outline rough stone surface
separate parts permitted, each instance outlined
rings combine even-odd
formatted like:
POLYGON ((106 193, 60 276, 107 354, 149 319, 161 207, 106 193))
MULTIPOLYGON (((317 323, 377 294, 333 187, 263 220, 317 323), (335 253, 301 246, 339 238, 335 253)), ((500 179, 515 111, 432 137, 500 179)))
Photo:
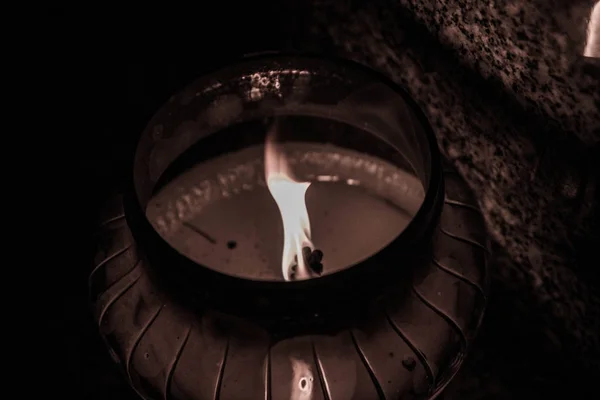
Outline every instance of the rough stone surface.
MULTIPOLYGON (((600 83, 598 79, 590 76, 577 66, 583 61, 582 56, 586 41, 588 22, 595 0, 542 0, 520 1, 439 0, 426 2, 418 0, 399 0, 400 4, 410 11, 413 17, 426 25, 428 31, 453 50, 461 62, 485 78, 491 80, 513 95, 516 100, 527 109, 539 115, 548 123, 555 124, 566 132, 573 134, 586 143, 591 144, 600 141, 600 83)), ((391 0, 388 4, 392 9, 397 0, 391 0)))
MULTIPOLYGON (((597 289, 578 268, 569 239, 589 233, 594 209, 584 202, 575 202, 565 183, 581 172, 576 163, 588 152, 583 139, 564 130, 540 125, 527 108, 510 100, 521 94, 505 91, 501 84, 495 86, 456 61, 455 54, 429 35, 428 31, 411 25, 410 18, 391 7, 386 8, 374 4, 358 7, 353 3, 319 1, 314 11, 311 40, 323 48, 327 42, 335 52, 375 68, 402 84, 423 108, 435 129, 442 152, 457 167, 479 198, 492 236, 496 243, 496 259, 493 270, 495 297, 479 343, 466 367, 447 392, 448 398, 518 398, 522 396, 565 389, 570 384, 563 379, 576 368, 587 373, 599 371, 600 349, 600 302, 597 289), (480 397, 468 385, 479 387, 480 397)), ((590 108, 586 118, 593 123, 597 111, 590 108)), ((563 103, 565 109, 579 110, 574 104, 563 103)))

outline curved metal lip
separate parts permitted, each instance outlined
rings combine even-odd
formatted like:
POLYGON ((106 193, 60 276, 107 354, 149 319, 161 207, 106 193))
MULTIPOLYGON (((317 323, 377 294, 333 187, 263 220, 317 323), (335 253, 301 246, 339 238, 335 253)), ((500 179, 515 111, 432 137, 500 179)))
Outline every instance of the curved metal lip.
MULTIPOLYGON (((242 289, 246 293, 252 293, 261 299, 273 294, 291 293, 293 297, 303 292, 309 297, 312 290, 326 287, 343 278, 344 282, 349 282, 354 279, 359 281, 367 276, 374 276, 373 266, 379 266, 382 271, 396 268, 397 261, 387 262, 392 255, 394 260, 414 260, 414 252, 418 244, 428 242, 443 208, 444 188, 442 164, 435 134, 425 115, 418 105, 404 89, 387 77, 368 67, 350 60, 325 55, 310 53, 280 52, 277 53, 262 53, 241 58, 238 62, 228 64, 201 76, 195 82, 208 80, 216 73, 230 68, 261 61, 268 63, 298 60, 298 59, 324 62, 334 66, 354 71, 381 83, 390 88, 404 100, 423 130, 428 149, 420 149, 429 153, 420 155, 429 158, 429 182, 424 182, 426 189, 425 198, 418 211, 407 226, 397 237, 378 253, 365 260, 342 270, 312 279, 297 281, 272 281, 252 280, 222 273, 193 261, 170 246, 155 230, 146 216, 135 186, 137 176, 136 171, 137 154, 134 155, 128 183, 124 195, 124 207, 127 220, 135 240, 143 245, 163 263, 168 259, 168 270, 187 270, 187 278, 191 273, 207 286, 220 285, 236 289, 242 289)), ((148 134, 156 118, 160 113, 160 109, 144 129, 142 135, 148 134)), ((387 278, 382 273, 382 285, 387 278)))

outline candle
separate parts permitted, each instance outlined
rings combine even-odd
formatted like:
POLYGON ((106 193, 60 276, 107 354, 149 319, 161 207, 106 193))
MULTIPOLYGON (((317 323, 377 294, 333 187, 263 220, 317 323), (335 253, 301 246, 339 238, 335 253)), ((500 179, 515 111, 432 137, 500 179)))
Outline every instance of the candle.
MULTIPOLYGON (((465 183, 450 173, 443 179, 433 134, 403 93, 368 71, 315 59, 279 58, 244 63, 198 81, 172 100, 153 118, 138 145, 133 174, 134 193, 127 191, 124 198, 128 224, 137 243, 130 249, 142 256, 134 265, 111 251, 92 273, 91 282, 100 282, 103 291, 96 300, 102 333, 139 391, 148 396, 204 398, 349 399, 434 397, 455 373, 480 322, 485 300, 485 259, 483 246, 476 238, 486 230, 465 183), (140 215, 143 206, 149 221, 165 241, 160 241, 140 215), (417 214, 406 236, 388 246, 417 214), (326 276, 367 260, 371 261, 340 275, 326 276), (189 263, 163 247, 166 243, 189 258, 189 263), (224 279, 205 269, 244 279, 224 279), (123 278, 114 284, 105 280, 118 274, 123 278), (444 185, 450 195, 442 206, 444 185), (154 272, 167 284, 156 285, 154 272), (315 278, 307 282, 282 282, 315 278)), ((118 235, 111 246, 127 245, 118 235)))
MULTIPOLYGON (((175 177, 154 196, 147 207, 147 215, 158 231, 174 248, 196 262, 223 273, 249 279, 268 280, 287 280, 284 264, 282 272, 282 254, 284 247, 284 227, 281 210, 265 181, 265 145, 253 145, 241 150, 221 155, 193 166, 175 177)), ((413 174, 380 158, 329 143, 286 141, 278 144, 278 150, 297 180, 310 183, 306 189, 305 202, 310 222, 310 238, 313 246, 323 252, 323 275, 347 268, 377 253, 402 232, 418 209, 424 197, 424 187, 413 174)))

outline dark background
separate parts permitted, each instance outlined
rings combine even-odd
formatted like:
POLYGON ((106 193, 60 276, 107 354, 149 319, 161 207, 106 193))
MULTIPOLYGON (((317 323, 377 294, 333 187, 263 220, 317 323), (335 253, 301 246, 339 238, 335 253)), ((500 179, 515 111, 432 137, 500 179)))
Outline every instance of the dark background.
POLYGON ((100 15, 74 19, 67 12, 55 10, 40 18, 40 47, 36 55, 45 67, 37 71, 44 88, 43 102, 60 136, 45 139, 39 150, 52 149, 43 159, 50 158, 43 173, 52 178, 52 192, 59 192, 52 203, 61 217, 49 223, 62 228, 58 244, 52 236, 49 241, 63 262, 57 277, 60 282, 57 287, 62 311, 57 319, 61 358, 66 362, 66 374, 61 370, 54 382, 64 397, 104 400, 137 399, 135 393, 130 389, 110 358, 93 322, 87 299, 87 278, 94 252, 93 234, 98 210, 109 194, 123 185, 137 137, 155 111, 173 94, 200 75, 247 53, 294 48, 292 33, 302 22, 301 13, 289 14, 289 3, 268 0, 255 4, 228 1, 203 5, 200 11, 184 10, 159 20, 138 16, 133 25, 127 25, 124 32, 107 21, 115 21, 115 15, 104 21, 100 15), (177 25, 180 17, 191 12, 193 21, 186 21, 188 31, 181 40, 174 39, 171 47, 164 39, 154 41, 153 33, 177 25))

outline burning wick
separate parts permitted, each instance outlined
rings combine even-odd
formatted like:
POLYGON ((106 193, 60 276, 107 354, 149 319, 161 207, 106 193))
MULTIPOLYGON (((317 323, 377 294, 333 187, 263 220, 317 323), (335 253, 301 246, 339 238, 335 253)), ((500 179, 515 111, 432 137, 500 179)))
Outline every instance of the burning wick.
POLYGON ((275 142, 276 124, 274 124, 267 136, 265 146, 265 177, 268 188, 278 207, 283 221, 284 241, 282 260, 282 268, 283 276, 286 281, 309 279, 315 274, 320 275, 323 269, 321 262, 324 254, 319 250, 315 250, 311 240, 311 233, 310 222, 305 202, 305 194, 311 182, 299 182, 294 179, 284 156, 275 142))
MULTIPOLYGON (((307 265, 310 270, 318 275, 322 275, 323 267, 321 261, 323 257, 323 252, 317 249, 315 250, 311 250, 310 247, 304 247, 302 250, 303 259, 306 266, 307 265)), ((296 269, 297 271, 298 259, 296 254, 294 257, 294 264, 290 268, 290 279, 295 279, 296 269)))

